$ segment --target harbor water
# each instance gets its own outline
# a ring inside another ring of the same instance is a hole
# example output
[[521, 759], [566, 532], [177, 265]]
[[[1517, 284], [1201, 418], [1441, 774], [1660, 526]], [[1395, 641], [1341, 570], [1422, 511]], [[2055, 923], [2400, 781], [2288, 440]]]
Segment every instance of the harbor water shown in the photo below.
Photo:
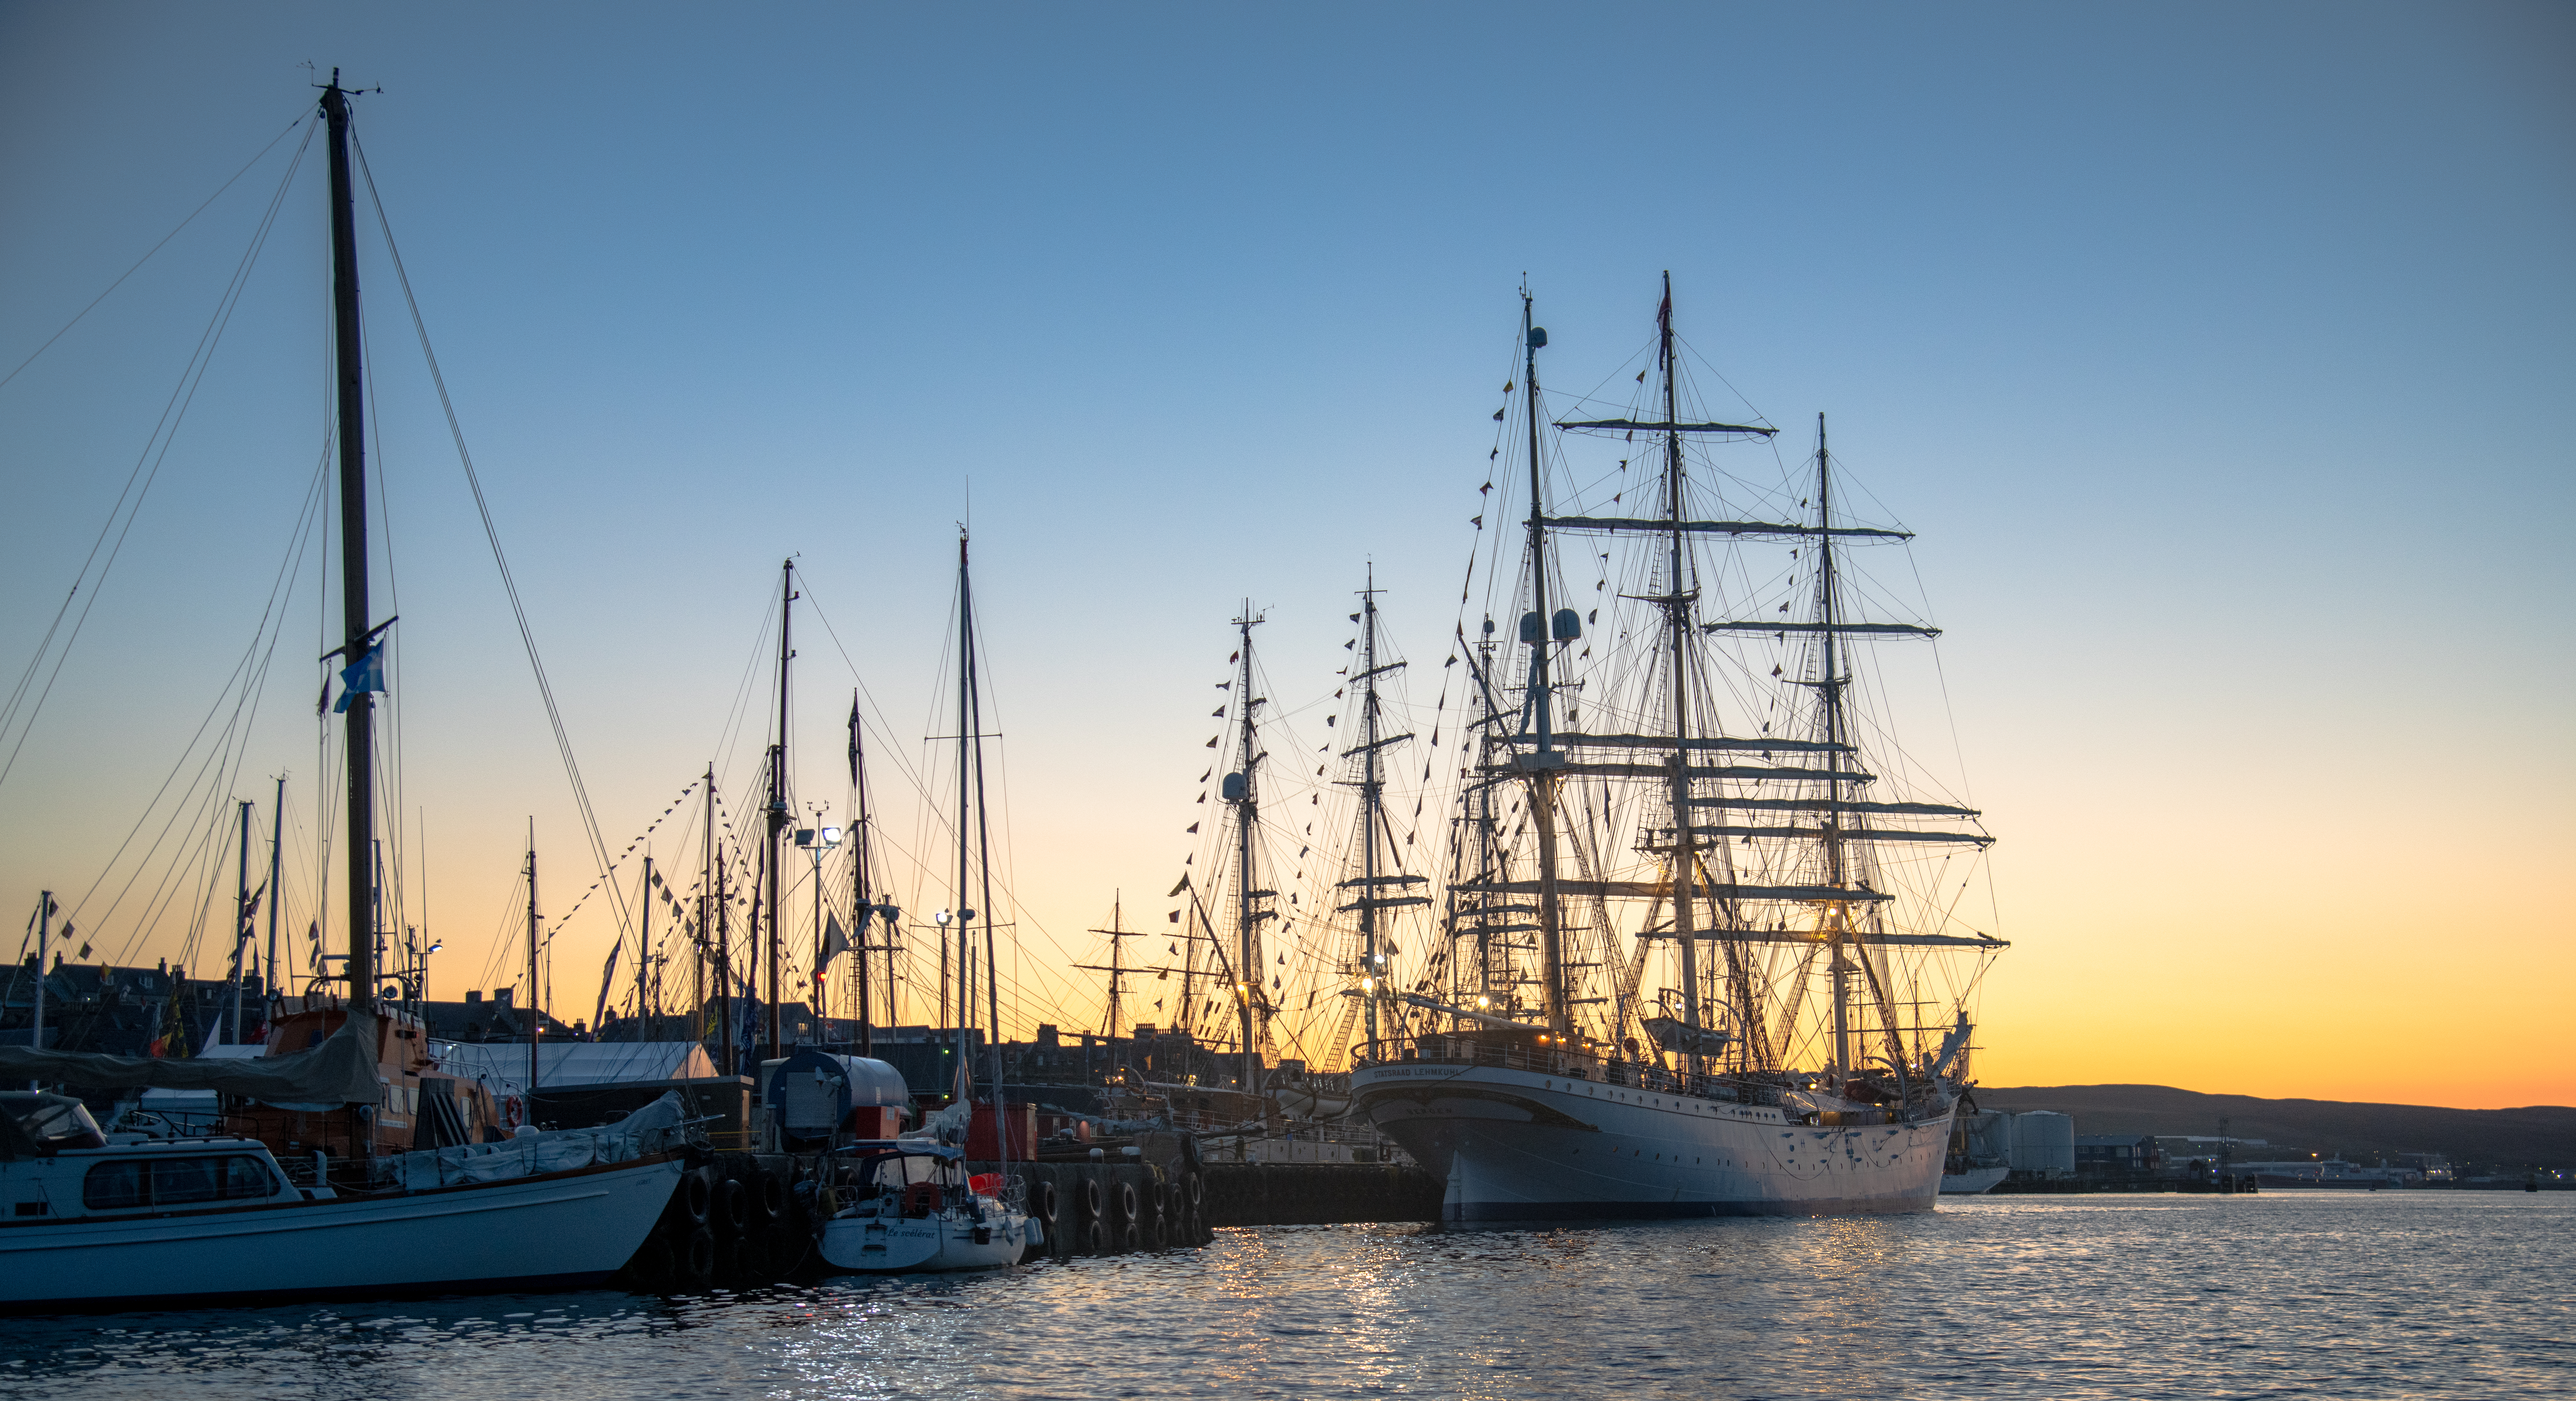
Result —
[[1915, 1216], [1459, 1231], [1415, 1226], [1278, 1227], [1222, 1231], [1206, 1250], [1076, 1260], [975, 1277], [850, 1279], [752, 1294], [666, 1298], [607, 1292], [9, 1320], [0, 1326], [0, 1396], [82, 1398], [545, 1396], [550, 1398], [1133, 1397], [2273, 1397], [2564, 1396], [2576, 1392], [2576, 1195], [2460, 1192], [2281, 1193], [2250, 1197], [2103, 1196], [1959, 1199]]

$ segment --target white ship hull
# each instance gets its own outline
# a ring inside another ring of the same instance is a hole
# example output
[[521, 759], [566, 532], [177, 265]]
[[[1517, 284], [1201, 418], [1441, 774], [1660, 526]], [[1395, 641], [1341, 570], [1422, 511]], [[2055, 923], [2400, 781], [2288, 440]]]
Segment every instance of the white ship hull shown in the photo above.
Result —
[[1923, 1211], [1934, 1206], [1952, 1125], [1950, 1112], [1912, 1124], [1810, 1126], [1788, 1111], [1501, 1067], [1401, 1063], [1353, 1073], [1356, 1109], [1447, 1184], [1442, 1218], [1454, 1222], [1750, 1215], [1808, 1215]]
[[1945, 1195], [1973, 1195], [1984, 1194], [2003, 1181], [2009, 1175], [2009, 1167], [1970, 1168], [1960, 1173], [1943, 1175], [1939, 1191]]
[[[371, 1199], [354, 1197], [124, 1216], [99, 1215], [0, 1222], [0, 1312], [95, 1310], [318, 1297], [359, 1297], [581, 1286], [605, 1281], [632, 1258], [668, 1204], [685, 1165], [670, 1157]], [[67, 1155], [52, 1161], [78, 1166], [88, 1155]]]

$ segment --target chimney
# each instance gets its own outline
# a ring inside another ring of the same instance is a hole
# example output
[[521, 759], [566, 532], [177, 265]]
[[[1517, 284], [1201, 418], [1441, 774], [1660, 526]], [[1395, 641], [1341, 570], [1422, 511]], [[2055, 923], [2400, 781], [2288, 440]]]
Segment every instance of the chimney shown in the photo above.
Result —
[[493, 989], [493, 1000], [498, 1006], [509, 1007], [514, 1005], [515, 988], [504, 987]]
[[469, 1005], [479, 1005], [482, 1000], [482, 990], [468, 990], [465, 994], [464, 1000]]

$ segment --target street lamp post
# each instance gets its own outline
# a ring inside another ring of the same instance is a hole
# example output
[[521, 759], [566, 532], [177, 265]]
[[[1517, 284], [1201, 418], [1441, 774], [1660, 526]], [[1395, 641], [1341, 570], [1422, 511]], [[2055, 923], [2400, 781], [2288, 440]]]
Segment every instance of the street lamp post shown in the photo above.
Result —
[[818, 804], [813, 806], [814, 825], [795, 831], [796, 845], [807, 850], [812, 861], [814, 894], [816, 954], [809, 971], [818, 1039], [828, 1026], [823, 970], [828, 954], [825, 944], [822, 885], [819, 872], [822, 861], [839, 843], [842, 829], [822, 823], [824, 808]]

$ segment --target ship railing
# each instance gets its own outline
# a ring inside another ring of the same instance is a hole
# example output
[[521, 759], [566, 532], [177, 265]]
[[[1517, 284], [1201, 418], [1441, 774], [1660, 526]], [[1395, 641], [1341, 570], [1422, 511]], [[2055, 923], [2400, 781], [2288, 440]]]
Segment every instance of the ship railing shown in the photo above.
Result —
[[1027, 1181], [1022, 1175], [1012, 1174], [1004, 1177], [998, 1192], [990, 1194], [1008, 1210], [1025, 1212], [1027, 1207]]
[[1725, 1073], [1690, 1074], [1655, 1062], [1538, 1047], [1474, 1036], [1424, 1035], [1405, 1045], [1387, 1047], [1387, 1053], [1373, 1059], [1362, 1057], [1356, 1062], [1360, 1069], [1413, 1063], [1510, 1069], [1723, 1102], [1776, 1106], [1780, 1101], [1781, 1088], [1759, 1077]]

